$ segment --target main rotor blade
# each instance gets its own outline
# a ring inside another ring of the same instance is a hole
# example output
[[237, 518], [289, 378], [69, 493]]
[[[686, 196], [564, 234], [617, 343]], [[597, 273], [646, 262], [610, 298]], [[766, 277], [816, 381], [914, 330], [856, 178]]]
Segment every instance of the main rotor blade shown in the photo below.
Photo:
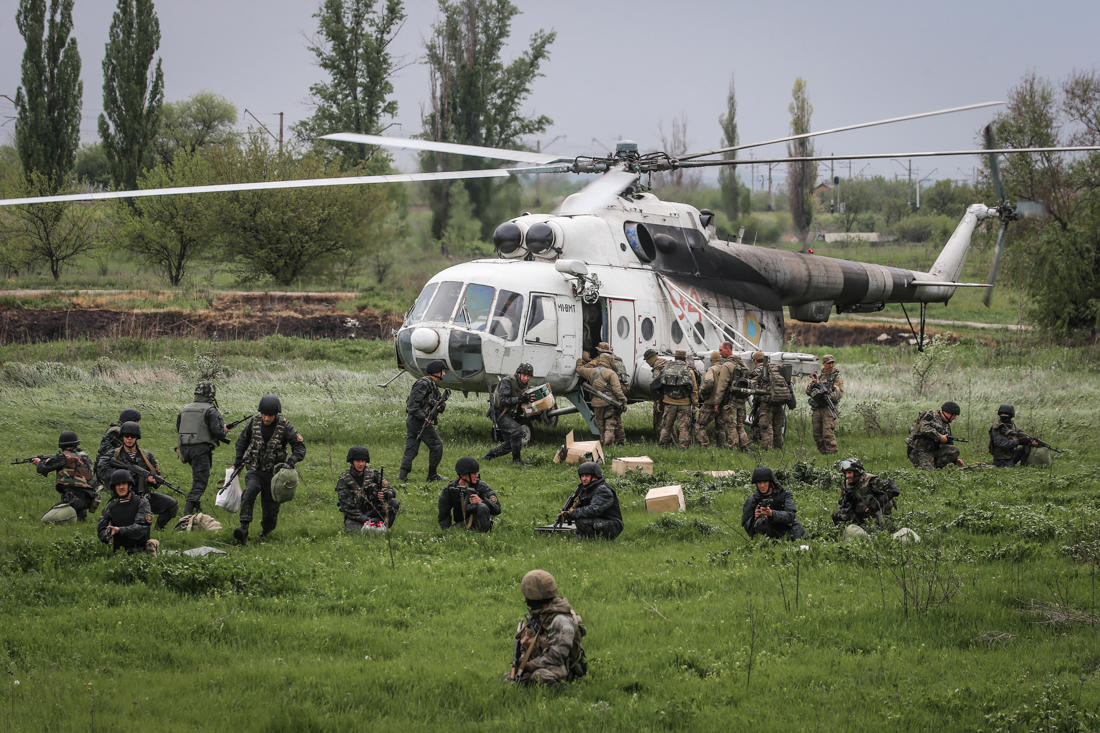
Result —
[[821, 136], [834, 133], [893, 123], [922, 118], [1006, 104], [1000, 100], [980, 103], [926, 112], [839, 127], [820, 131], [816, 131], [758, 142], [734, 146], [701, 153], [678, 156], [681, 161], [757, 147], [811, 137]]
[[603, 208], [613, 201], [617, 196], [639, 179], [639, 174], [630, 172], [620, 169], [614, 169], [605, 173], [597, 179], [566, 199], [556, 213], [564, 216], [591, 213]]
[[925, 157], [941, 157], [998, 154], [1048, 153], [1053, 152], [1085, 152], [1100, 151], [1100, 146], [1063, 146], [1059, 147], [980, 149], [943, 151], [901, 152], [888, 153], [789, 157], [773, 158], [744, 158], [736, 160], [713, 160], [701, 161], [693, 160], [680, 163], [680, 167], [686, 168], [775, 163], [797, 162], [861, 160]]
[[529, 163], [543, 164], [565, 160], [561, 156], [549, 154], [435, 141], [419, 139], [413, 139], [350, 133], [335, 133], [321, 136], [321, 139], [417, 150], [439, 152]]
[[994, 287], [1004, 246], [1005, 236], [1008, 224], [1008, 221], [1004, 221], [1000, 229], [998, 234], [994, 258], [988, 280], [990, 286], [983, 296], [983, 302], [986, 307], [990, 307]]
[[988, 158], [992, 181], [996, 195], [999, 197], [1002, 203], [1006, 200], [1005, 192], [999, 172], [999, 168], [995, 153], [993, 151], [995, 147], [993, 139], [992, 125], [986, 125], [983, 131], [985, 146], [990, 152]]

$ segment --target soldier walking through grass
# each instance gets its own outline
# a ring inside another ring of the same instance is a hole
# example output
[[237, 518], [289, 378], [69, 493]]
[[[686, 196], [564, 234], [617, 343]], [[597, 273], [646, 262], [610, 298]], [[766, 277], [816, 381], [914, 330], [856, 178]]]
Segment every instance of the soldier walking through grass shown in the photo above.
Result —
[[199, 381], [194, 391], [194, 400], [182, 408], [177, 417], [177, 428], [180, 459], [192, 469], [192, 487], [186, 498], [184, 514], [189, 515], [201, 512], [201, 501], [207, 486], [211, 470], [212, 454], [218, 443], [226, 440], [227, 430], [216, 400], [216, 386], [210, 381]]
[[[277, 396], [268, 393], [262, 397], [258, 405], [259, 415], [251, 418], [236, 440], [234, 467], [243, 466], [248, 469], [240, 509], [240, 525], [232, 534], [241, 545], [247, 542], [255, 501], [258, 496], [261, 501], [261, 539], [276, 529], [280, 505], [272, 492], [272, 480], [283, 469], [291, 470], [306, 456], [306, 447], [302, 436], [281, 413], [281, 402]], [[287, 456], [288, 446], [292, 452]]]
[[445, 362], [437, 359], [428, 363], [426, 368], [427, 376], [418, 379], [412, 386], [406, 405], [406, 440], [398, 480], [403, 482], [407, 481], [413, 462], [419, 451], [420, 443], [424, 443], [429, 451], [427, 481], [447, 481], [446, 477], [438, 474], [438, 466], [443, 456], [444, 446], [434, 424], [445, 407], [443, 396], [438, 386], [446, 371]]

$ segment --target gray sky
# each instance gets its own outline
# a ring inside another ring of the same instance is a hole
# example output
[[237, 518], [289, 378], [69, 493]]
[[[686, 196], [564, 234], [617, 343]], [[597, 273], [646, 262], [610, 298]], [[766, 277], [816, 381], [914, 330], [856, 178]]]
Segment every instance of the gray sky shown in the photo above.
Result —
[[[718, 117], [724, 112], [731, 75], [735, 77], [742, 143], [780, 136], [788, 131], [791, 88], [796, 77], [806, 78], [816, 129], [1001, 98], [1030, 70], [1057, 82], [1073, 70], [1100, 67], [1095, 34], [1100, 25], [1100, 4], [1092, 0], [1055, 0], [1043, 4], [984, 0], [843, 0], [744, 2], [713, 0], [636, 0], [626, 3], [591, 0], [514, 0], [522, 12], [514, 22], [509, 60], [539, 27], [558, 31], [549, 61], [527, 102], [527, 111], [549, 115], [555, 123], [541, 138], [544, 150], [565, 154], [602, 153], [619, 138], [635, 139], [643, 150], [660, 147], [660, 128], [670, 132], [672, 119], [684, 116], [693, 150], [719, 147]], [[314, 31], [317, 0], [161, 0], [157, 3], [167, 100], [180, 100], [204, 89], [221, 94], [277, 131], [277, 112], [285, 112], [287, 125], [310, 114], [308, 87], [322, 76], [306, 46]], [[819, 153], [883, 152], [975, 147], [975, 134], [997, 108], [825, 137], [816, 143]], [[435, 0], [407, 0], [408, 17], [394, 48], [406, 65], [393, 79], [400, 112], [391, 134], [409, 136], [420, 132], [420, 111], [428, 96], [427, 69], [421, 62], [424, 42], [438, 13]], [[84, 95], [83, 140], [96, 140], [96, 118], [101, 110], [101, 59], [115, 1], [75, 0], [74, 22], [83, 65]], [[0, 94], [15, 96], [24, 44], [15, 27], [16, 0], [0, 0]], [[913, 161], [922, 176], [969, 178], [978, 161], [969, 157]], [[905, 175], [901, 164], [888, 161], [854, 164], [851, 173]], [[11, 141], [13, 106], [0, 96], [0, 143]]]

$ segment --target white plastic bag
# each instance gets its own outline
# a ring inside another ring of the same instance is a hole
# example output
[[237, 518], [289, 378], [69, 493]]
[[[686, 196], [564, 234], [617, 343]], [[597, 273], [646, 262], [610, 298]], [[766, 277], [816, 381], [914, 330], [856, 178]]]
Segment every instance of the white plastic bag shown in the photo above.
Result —
[[223, 485], [232, 478], [232, 482], [218, 492], [215, 503], [217, 507], [219, 507], [230, 513], [235, 513], [239, 511], [242, 493], [239, 480], [239, 474], [233, 477], [233, 468], [227, 468], [225, 474]]

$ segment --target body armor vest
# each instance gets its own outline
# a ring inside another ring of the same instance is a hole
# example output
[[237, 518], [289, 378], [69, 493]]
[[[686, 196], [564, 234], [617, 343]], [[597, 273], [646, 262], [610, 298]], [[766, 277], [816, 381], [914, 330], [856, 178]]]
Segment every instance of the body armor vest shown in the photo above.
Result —
[[179, 435], [179, 445], [184, 446], [207, 444], [211, 446], [216, 446], [217, 441], [211, 433], [205, 418], [206, 411], [213, 406], [209, 403], [203, 402], [194, 402], [185, 406], [180, 410]]

